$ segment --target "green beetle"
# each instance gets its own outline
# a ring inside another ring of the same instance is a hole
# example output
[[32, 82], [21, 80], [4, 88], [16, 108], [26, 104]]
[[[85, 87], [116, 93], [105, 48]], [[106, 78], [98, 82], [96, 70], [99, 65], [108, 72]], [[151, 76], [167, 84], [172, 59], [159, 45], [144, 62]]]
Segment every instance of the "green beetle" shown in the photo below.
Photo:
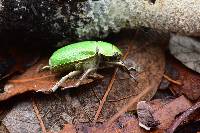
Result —
[[87, 77], [88, 74], [98, 69], [107, 67], [111, 67], [115, 65], [123, 67], [130, 75], [130, 70], [135, 69], [132, 67], [128, 69], [119, 58], [122, 56], [122, 52], [114, 45], [110, 43], [99, 41], [82, 41], [84, 42], [80, 42], [68, 45], [59, 49], [53, 53], [49, 60], [49, 66], [44, 67], [44, 68], [48, 68], [53, 71], [56, 72], [62, 73], [69, 72], [66, 76], [62, 77], [60, 81], [56, 83], [56, 85], [50, 90], [53, 91], [53, 92], [57, 90], [61, 84], [65, 82], [67, 79], [75, 76], [81, 73], [83, 73], [83, 74], [75, 85], [74, 87], [75, 87], [79, 86], [82, 80]]

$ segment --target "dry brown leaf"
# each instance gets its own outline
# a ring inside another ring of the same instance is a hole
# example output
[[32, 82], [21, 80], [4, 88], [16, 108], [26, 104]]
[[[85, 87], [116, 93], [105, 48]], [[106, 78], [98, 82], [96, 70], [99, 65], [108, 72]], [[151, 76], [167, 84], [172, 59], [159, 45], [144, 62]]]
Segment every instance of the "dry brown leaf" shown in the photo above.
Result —
[[22, 46], [14, 47], [16, 46], [7, 45], [5, 46], [3, 45], [0, 50], [0, 80], [10, 77], [15, 73], [24, 72], [27, 68], [31, 66], [37, 62], [40, 56], [39, 55], [41, 48], [42, 50], [41, 46], [40, 49], [36, 46], [29, 45], [29, 47]]
[[[164, 54], [160, 46], [150, 42], [146, 43], [135, 43], [132, 38], [131, 40], [124, 38], [118, 41], [119, 47], [123, 48], [123, 52], [126, 52], [128, 46], [132, 45], [132, 48], [125, 63], [131, 66], [134, 62], [141, 67], [141, 72], [137, 73], [137, 82], [129, 77], [127, 74], [120, 70], [118, 72], [114, 83], [108, 97], [100, 117], [97, 122], [103, 122], [105, 121], [122, 108], [123, 105], [126, 105], [129, 100], [136, 97], [137, 99], [134, 104], [141, 99], [148, 100], [154, 95], [161, 80], [164, 70], [165, 61]], [[77, 88], [70, 89], [49, 95], [37, 95], [36, 100], [38, 109], [42, 119], [47, 131], [57, 131], [62, 130], [64, 123], [74, 124], [81, 123], [81, 122], [88, 123], [92, 122], [100, 101], [104, 94], [106, 90], [112, 75], [114, 69], [106, 69], [97, 72], [104, 76], [103, 80], [101, 82], [97, 82], [93, 84], [85, 84]], [[6, 92], [0, 95], [0, 100], [4, 100], [9, 98], [14, 95], [23, 93], [27, 91], [49, 90], [55, 83], [59, 78], [55, 75], [49, 71], [38, 73], [39, 68], [43, 65], [47, 64], [47, 58], [39, 62], [34, 66], [27, 70], [24, 74], [14, 77], [9, 82], [11, 88], [6, 90]], [[64, 86], [66, 86], [75, 82], [74, 80], [68, 80]], [[86, 83], [94, 81], [90, 79], [86, 81]], [[130, 110], [135, 109], [133, 105], [130, 109]], [[12, 86], [13, 83], [16, 86]], [[136, 96], [139, 94], [139, 97]]]
[[[118, 43], [124, 48], [125, 53], [129, 44], [133, 45], [132, 49], [126, 61], [130, 66], [134, 61], [142, 68], [142, 72], [138, 74], [137, 78], [138, 84], [125, 73], [121, 71], [118, 71], [114, 84], [101, 113], [101, 114], [97, 122], [103, 122], [105, 121], [122, 108], [123, 105], [126, 105], [128, 100], [133, 97], [142, 92], [150, 86], [152, 88], [145, 93], [140, 96], [147, 100], [148, 100], [153, 96], [156, 91], [162, 77], [164, 71], [164, 67], [165, 63], [164, 54], [159, 46], [148, 44], [150, 45], [140, 43], [136, 44], [129, 40], [123, 39]], [[85, 85], [75, 89], [69, 89], [65, 91], [60, 94], [52, 95], [45, 98], [43, 97], [38, 97], [38, 107], [42, 116], [44, 116], [43, 120], [45, 124], [47, 129], [57, 127], [62, 128], [63, 123], [72, 123], [74, 124], [82, 122], [87, 123], [92, 122], [100, 101], [104, 94], [106, 90], [112, 75], [113, 69], [107, 69], [98, 72], [104, 76], [103, 81], [96, 84], [90, 85]], [[138, 85], [138, 88], [135, 86]]]
[[[11, 97], [30, 91], [43, 92], [48, 92], [59, 79], [60, 77], [54, 73], [53, 73], [50, 71], [45, 71], [39, 72], [40, 69], [46, 64], [47, 64], [48, 59], [46, 58], [45, 58], [41, 60], [36, 64], [35, 65], [28, 69], [21, 75], [16, 76], [9, 80], [5, 86], [4, 89], [5, 92], [1, 93], [0, 94], [0, 101], [6, 100]], [[75, 84], [77, 80], [75, 79], [69, 79], [71, 80], [67, 80], [63, 86], [65, 87], [69, 86], [69, 88]], [[92, 79], [87, 79], [83, 81], [82, 84], [86, 84], [91, 82], [94, 80]], [[97, 78], [95, 79], [99, 79], [103, 77], [99, 75], [95, 77]]]
[[187, 99], [183, 96], [181, 96], [177, 98], [171, 102], [165, 105], [161, 108], [154, 112], [153, 115], [156, 120], [159, 120], [160, 124], [158, 127], [161, 129], [165, 129], [169, 128], [169, 127], [172, 123], [177, 115], [185, 111], [190, 107], [192, 106], [192, 103]]
[[2, 122], [6, 127], [9, 132], [10, 133], [23, 132], [27, 132], [32, 133], [39, 132], [40, 130], [40, 126], [37, 119], [35, 115], [32, 107], [30, 99], [26, 101], [22, 102], [15, 105], [12, 110], [7, 113], [5, 117], [2, 121]]
[[[144, 91], [147, 87], [151, 86], [152, 90], [151, 90], [140, 98], [138, 99], [141, 100], [150, 100], [154, 95], [157, 90], [159, 84], [163, 75], [165, 63], [164, 54], [161, 47], [155, 44], [147, 44], [149, 43], [143, 44], [129, 41], [125, 40], [125, 41], [118, 42], [121, 44], [125, 47], [127, 43], [132, 43], [133, 47], [126, 60], [126, 63], [130, 65], [134, 62], [140, 66], [142, 71], [137, 74], [137, 82], [136, 82], [128, 77], [129, 76], [123, 73], [125, 72], [119, 71], [117, 74], [117, 76], [112, 88], [110, 95], [108, 98], [108, 101], [112, 101], [112, 103], [119, 107], [118, 110], [120, 110], [123, 105], [126, 105], [129, 100], [134, 97], [137, 97], [137, 95]], [[134, 110], [136, 106], [136, 102], [129, 110]], [[154, 85], [152, 81], [156, 81], [155, 80], [157, 81]], [[124, 98], [123, 101], [119, 99]]]
[[191, 115], [193, 113], [198, 112], [196, 111], [200, 111], [200, 102], [197, 102], [197, 103], [185, 111], [182, 115], [178, 117], [170, 127], [167, 132], [168, 133], [174, 133], [176, 129], [179, 125], [185, 121], [186, 121], [190, 114]]
[[76, 131], [75, 127], [71, 124], [65, 124], [64, 127], [59, 133], [76, 133]]
[[[147, 44], [147, 42], [142, 44], [141, 43], [137, 44], [134, 45], [135, 49], [134, 52], [131, 52], [127, 60], [132, 57], [136, 63], [137, 64], [141, 64], [142, 72], [138, 74], [137, 78], [138, 84], [135, 86], [131, 86], [131, 84], [130, 80], [126, 80], [123, 84], [122, 86], [120, 80], [115, 81], [117, 82], [112, 86], [117, 86], [112, 89], [111, 94], [114, 92], [113, 98], [117, 95], [124, 94], [124, 92], [129, 92], [127, 95], [131, 96], [130, 95], [129, 89], [132, 88], [131, 92], [132, 91], [134, 91], [130, 94], [135, 94], [134, 95], [128, 98], [126, 98], [120, 101], [121, 100], [115, 100], [118, 102], [115, 102], [115, 106], [118, 106], [118, 113], [115, 114], [107, 123], [107, 125], [109, 125], [113, 122], [121, 115], [127, 111], [130, 110], [134, 110], [138, 101], [144, 100], [148, 101], [153, 97], [157, 90], [162, 78], [164, 71], [165, 62], [164, 53], [162, 50], [161, 45], [163, 43], [159, 42], [159, 46], [154, 42], [153, 44], [150, 40]], [[121, 75], [117, 77], [119, 78], [120, 76], [123, 77]]]
[[83, 130], [87, 133], [164, 133], [164, 130], [159, 129], [155, 129], [150, 131], [147, 131], [142, 128], [138, 125], [138, 121], [136, 117], [132, 115], [126, 115], [128, 114], [124, 115], [123, 115], [119, 117], [118, 121], [113, 123], [111, 126], [107, 127], [100, 125], [102, 126], [95, 127], [91, 127], [82, 125], [83, 127], [81, 128], [86, 130]]
[[[139, 127], [137, 119], [133, 116], [127, 116], [125, 115], [120, 117], [118, 122], [117, 123], [113, 123], [112, 126], [110, 126], [106, 128], [102, 126], [101, 128], [101, 126], [97, 128], [93, 127], [92, 128], [88, 128], [88, 133], [100, 133], [98, 132], [107, 133], [127, 133], [125, 132], [130, 133], [145, 133], [145, 129], [144, 131], [143, 129]], [[119, 125], [121, 126], [118, 126]]]
[[154, 112], [161, 108], [165, 105], [168, 104], [168, 103], [173, 101], [174, 99], [173, 100], [171, 96], [171, 99], [169, 96], [168, 98], [160, 99], [154, 99], [148, 102], [153, 110], [153, 112]]
[[[200, 96], [200, 76], [199, 74], [195, 72], [190, 70], [181, 64], [181, 63], [171, 59], [170, 63], [171, 63], [173, 68], [179, 73], [175, 78], [181, 82], [182, 83], [181, 87], [180, 85], [172, 84], [170, 88], [174, 93], [180, 96], [180, 95], [184, 95], [191, 100], [197, 100]], [[173, 75], [169, 75], [172, 77], [173, 77]]]

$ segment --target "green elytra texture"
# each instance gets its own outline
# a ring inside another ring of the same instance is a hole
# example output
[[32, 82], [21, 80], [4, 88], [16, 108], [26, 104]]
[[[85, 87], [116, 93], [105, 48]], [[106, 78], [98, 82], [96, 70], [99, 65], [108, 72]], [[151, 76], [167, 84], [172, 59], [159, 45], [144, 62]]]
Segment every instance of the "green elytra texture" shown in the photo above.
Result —
[[90, 59], [96, 55], [97, 50], [98, 48], [99, 53], [106, 57], [111, 57], [115, 54], [117, 53], [120, 55], [123, 53], [114, 45], [110, 43], [99, 41], [82, 41], [84, 42], [80, 42], [68, 45], [59, 49], [53, 53], [54, 54], [50, 57], [49, 62], [50, 69], [54, 71], [62, 71], [63, 69], [68, 70], [72, 69], [74, 67], [75, 63], [84, 62], [82, 61], [87, 61], [87, 59]]

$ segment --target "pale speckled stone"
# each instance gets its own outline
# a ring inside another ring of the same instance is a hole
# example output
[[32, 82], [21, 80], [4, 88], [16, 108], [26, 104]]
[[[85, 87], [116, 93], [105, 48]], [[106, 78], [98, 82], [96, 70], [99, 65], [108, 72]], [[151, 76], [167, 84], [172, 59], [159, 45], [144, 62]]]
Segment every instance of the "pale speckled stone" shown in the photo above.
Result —
[[155, 4], [151, 4], [148, 0], [103, 0], [95, 1], [89, 0], [79, 7], [85, 12], [79, 16], [86, 19], [86, 18], [90, 19], [90, 22], [84, 25], [81, 18], [79, 24], [76, 30], [77, 35], [81, 38], [102, 37], [107, 36], [109, 32], [117, 32], [124, 28], [137, 28], [142, 26], [160, 30], [166, 32], [170, 31], [173, 32], [178, 32], [184, 34], [198, 34], [200, 31], [200, 1], [194, 0], [155, 0]]
[[189, 37], [176, 35], [172, 35], [170, 41], [170, 43], [169, 48], [172, 55], [173, 55], [179, 60], [186, 66], [191, 69], [199, 73], [200, 73], [200, 43], [199, 41]]

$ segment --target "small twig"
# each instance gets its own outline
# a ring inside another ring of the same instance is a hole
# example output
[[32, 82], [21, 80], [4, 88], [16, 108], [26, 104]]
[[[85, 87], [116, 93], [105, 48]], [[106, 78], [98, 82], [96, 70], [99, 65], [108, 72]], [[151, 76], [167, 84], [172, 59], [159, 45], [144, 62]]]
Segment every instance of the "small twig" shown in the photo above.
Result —
[[180, 86], [182, 85], [182, 83], [178, 81], [174, 80], [168, 76], [164, 74], [163, 77], [172, 83]]
[[108, 100], [108, 102], [116, 102], [127, 99], [133, 96], [133, 94], [127, 96], [114, 100]]
[[[119, 68], [116, 68], [112, 76], [112, 78], [104, 95], [101, 101], [97, 111], [95, 115], [95, 117], [93, 123], [97, 123], [96, 122], [100, 114], [104, 104], [109, 93], [112, 88], [112, 86], [115, 80], [118, 69]], [[132, 48], [132, 43], [129, 43], [128, 49], [123, 58], [124, 61], [128, 56], [129, 53]]]
[[32, 102], [33, 109], [39, 122], [41, 128], [43, 133], [47, 133], [46, 129], [42, 120], [42, 118], [37, 107], [37, 105], [34, 99], [33, 97]]
[[13, 71], [9, 73], [0, 78], [0, 81], [10, 76], [16, 72], [14, 71]]
[[167, 131], [167, 133], [174, 133], [174, 132], [179, 125], [182, 123], [180, 122], [183, 122], [187, 117], [198, 109], [200, 109], [200, 102], [197, 102], [196, 104], [188, 109], [181, 115], [177, 118]]
[[108, 95], [110, 91], [115, 80], [117, 70], [119, 69], [117, 68], [116, 68], [113, 75], [108, 87], [101, 101], [97, 111], [95, 115], [94, 122], [95, 124], [97, 120], [102, 109]]

